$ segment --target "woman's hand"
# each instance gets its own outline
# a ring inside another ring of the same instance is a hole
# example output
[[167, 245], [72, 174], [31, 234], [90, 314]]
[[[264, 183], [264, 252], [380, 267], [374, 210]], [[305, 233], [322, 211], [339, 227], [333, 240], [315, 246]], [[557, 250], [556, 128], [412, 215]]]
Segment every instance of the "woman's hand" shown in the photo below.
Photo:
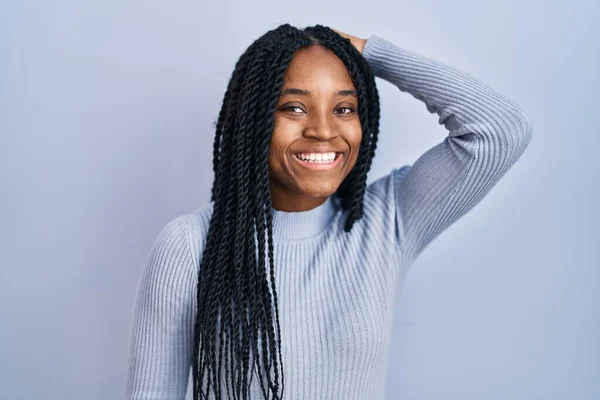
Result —
[[359, 37], [353, 36], [335, 29], [333, 29], [334, 31], [343, 37], [344, 37], [351, 40], [351, 42], [358, 51], [362, 54], [367, 39], [357, 38]]

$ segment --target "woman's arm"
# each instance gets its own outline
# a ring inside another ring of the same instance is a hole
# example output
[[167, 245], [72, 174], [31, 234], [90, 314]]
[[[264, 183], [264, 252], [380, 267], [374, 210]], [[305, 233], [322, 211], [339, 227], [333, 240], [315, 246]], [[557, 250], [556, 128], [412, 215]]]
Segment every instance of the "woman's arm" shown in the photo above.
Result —
[[163, 227], [155, 241], [146, 262], [142, 279], [138, 291], [129, 346], [129, 368], [127, 386], [127, 400], [160, 400], [185, 399], [193, 348], [193, 329], [196, 307], [195, 288], [197, 276], [188, 243], [185, 216], [181, 216], [172, 220]]
[[371, 35], [364, 44], [362, 53], [376, 76], [386, 80], [425, 103], [427, 110], [439, 116], [439, 124], [443, 124], [449, 132], [445, 139], [421, 155], [413, 165], [393, 171], [395, 184], [396, 214], [404, 265], [409, 265], [433, 239], [477, 204], [505, 174], [523, 153], [532, 137], [532, 125], [528, 116], [523, 110], [509, 99], [465, 72], [403, 48], [375, 35]]

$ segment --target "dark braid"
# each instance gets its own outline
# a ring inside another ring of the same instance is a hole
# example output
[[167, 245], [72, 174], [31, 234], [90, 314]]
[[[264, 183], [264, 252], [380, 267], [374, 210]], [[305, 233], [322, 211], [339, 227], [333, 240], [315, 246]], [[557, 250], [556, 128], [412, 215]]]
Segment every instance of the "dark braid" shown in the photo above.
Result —
[[[213, 168], [215, 176], [211, 198], [213, 209], [199, 270], [197, 288], [197, 313], [194, 328], [193, 386], [194, 400], [207, 399], [211, 389], [215, 399], [249, 399], [248, 386], [256, 373], [265, 399], [282, 399], [284, 392], [283, 365], [281, 355], [281, 332], [274, 274], [274, 256], [272, 208], [268, 163], [270, 142], [274, 124], [274, 115], [285, 73], [297, 49], [318, 45], [330, 49], [343, 61], [357, 90], [359, 115], [363, 135], [356, 164], [335, 193], [347, 213], [344, 229], [347, 233], [363, 214], [363, 198], [368, 173], [375, 150], [379, 125], [379, 99], [373, 73], [365, 60], [349, 41], [328, 28], [318, 25], [301, 30], [285, 24], [268, 32], [251, 44], [237, 62], [226, 90], [217, 123], [213, 151]], [[223, 362], [225, 366], [225, 389], [221, 383]]]

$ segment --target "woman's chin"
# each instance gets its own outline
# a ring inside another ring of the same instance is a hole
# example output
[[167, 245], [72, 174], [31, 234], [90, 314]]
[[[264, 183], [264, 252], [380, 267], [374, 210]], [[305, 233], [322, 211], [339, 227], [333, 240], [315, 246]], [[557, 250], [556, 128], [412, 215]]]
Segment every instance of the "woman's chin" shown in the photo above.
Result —
[[323, 198], [328, 197], [334, 194], [337, 190], [339, 186], [338, 182], [327, 185], [320, 184], [318, 185], [304, 185], [299, 188], [299, 194], [307, 197], [318, 198]]

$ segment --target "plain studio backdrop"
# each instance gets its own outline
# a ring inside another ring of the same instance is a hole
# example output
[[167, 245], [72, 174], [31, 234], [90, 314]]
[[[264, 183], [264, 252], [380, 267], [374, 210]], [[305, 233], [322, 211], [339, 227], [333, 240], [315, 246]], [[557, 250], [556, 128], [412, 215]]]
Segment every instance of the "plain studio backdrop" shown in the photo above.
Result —
[[[600, 399], [600, 274], [599, 239], [600, 133], [598, 128], [599, 4], [595, 1], [347, 1], [343, 2], [193, 1], [4, 1], [0, 3], [0, 139], [2, 265], [0, 272], [0, 399], [123, 399], [127, 374], [127, 353], [135, 296], [145, 259], [160, 229], [173, 218], [208, 203], [212, 178], [213, 128], [230, 75], [239, 56], [260, 35], [284, 22], [300, 27], [320, 23], [363, 38], [373, 34], [468, 72], [519, 104], [531, 117], [535, 133], [527, 151], [479, 205], [438, 237], [421, 255], [407, 275], [397, 313], [389, 365], [387, 399], [440, 399]], [[448, 133], [421, 101], [378, 78], [382, 109], [380, 139], [369, 182], [402, 165], [411, 164], [425, 151], [442, 140]]]

